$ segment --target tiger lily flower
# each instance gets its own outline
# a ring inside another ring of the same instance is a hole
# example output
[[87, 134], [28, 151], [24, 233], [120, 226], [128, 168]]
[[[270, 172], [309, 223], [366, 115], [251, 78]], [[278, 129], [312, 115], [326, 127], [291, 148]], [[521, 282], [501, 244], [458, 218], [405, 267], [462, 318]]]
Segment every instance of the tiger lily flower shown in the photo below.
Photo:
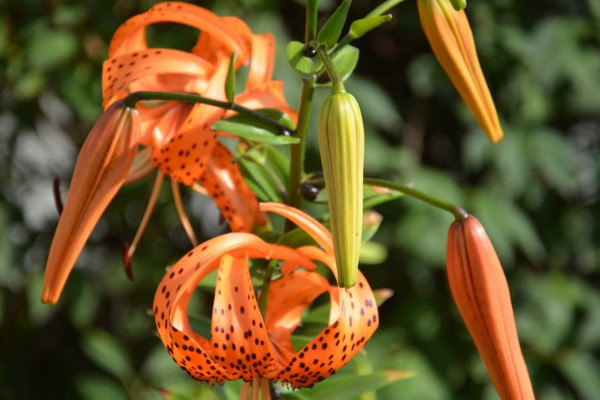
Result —
[[534, 400], [534, 394], [529, 376], [519, 343], [507, 281], [496, 253], [482, 226], [475, 217], [469, 215], [466, 219], [452, 223], [449, 231], [446, 263], [450, 289], [460, 314], [485, 364], [496, 389], [503, 400]]
[[[173, 101], [159, 102], [139, 102], [136, 106], [136, 132], [129, 147], [128, 163], [118, 162], [100, 151], [116, 139], [104, 127], [106, 123], [98, 123], [93, 131], [107, 131], [88, 138], [75, 169], [72, 186], [62, 219], [70, 223], [60, 222], [50, 252], [45, 275], [42, 301], [56, 304], [69, 273], [98, 219], [123, 184], [142, 178], [155, 168], [159, 169], [146, 211], [134, 240], [124, 256], [127, 265], [134, 252], [152, 212], [165, 175], [171, 178], [173, 195], [181, 220], [192, 243], [198, 244], [181, 201], [178, 183], [191, 187], [201, 184], [204, 191], [214, 199], [233, 231], [250, 232], [255, 225], [263, 225], [267, 218], [258, 209], [258, 199], [242, 180], [238, 165], [232, 162], [230, 152], [218, 142], [218, 132], [212, 132], [211, 127], [218, 119], [232, 115], [231, 111], [204, 104], [191, 105]], [[107, 114], [131, 92], [141, 91], [192, 92], [212, 99], [225, 100], [225, 84], [232, 54], [237, 54], [235, 68], [250, 64], [245, 91], [235, 96], [235, 103], [248, 108], [275, 108], [291, 113], [283, 96], [283, 83], [271, 80], [274, 61], [274, 40], [271, 34], [256, 35], [239, 19], [232, 17], [220, 17], [205, 9], [186, 3], [171, 2], [158, 4], [147, 12], [136, 16], [127, 21], [117, 30], [110, 44], [109, 55], [103, 66], [103, 99]], [[147, 48], [144, 31], [149, 24], [171, 22], [189, 25], [203, 31], [191, 52], [168, 49]], [[88, 201], [85, 212], [71, 210], [74, 204], [84, 201], [88, 187], [76, 188], [75, 176], [92, 173], [96, 163], [105, 164], [121, 178], [108, 180], [99, 174], [97, 184], [111, 195], [102, 197], [103, 201]]]
[[[324, 263], [337, 279], [331, 234], [317, 221], [300, 211], [280, 203], [262, 203], [259, 208], [265, 212], [274, 212], [287, 218], [306, 231], [320, 246], [307, 246], [295, 249], [281, 245], [268, 243], [253, 234], [237, 232], [222, 235], [199, 245], [171, 267], [159, 285], [155, 296], [153, 309], [159, 336], [175, 362], [193, 378], [211, 383], [242, 379], [246, 382], [280, 381], [295, 387], [309, 387], [333, 374], [350, 360], [364, 345], [374, 332], [378, 324], [378, 313], [373, 293], [363, 275], [359, 271], [356, 285], [350, 289], [336, 287], [315, 271], [314, 260]], [[211, 338], [205, 338], [192, 330], [187, 313], [188, 303], [199, 282], [214, 269], [218, 269], [211, 323]], [[302, 349], [294, 351], [290, 340], [291, 334], [300, 325], [302, 312], [322, 293], [328, 293], [331, 301], [328, 326]], [[247, 263], [250, 258], [276, 259], [282, 262], [282, 277], [270, 283], [264, 315], [259, 310]]]
[[473, 36], [466, 14], [464, 10], [456, 11], [449, 0], [418, 0], [418, 6], [421, 24], [436, 57], [448, 75], [464, 101], [471, 110], [491, 141], [495, 143], [499, 141], [503, 135], [494, 103], [490, 93], [479, 63]]

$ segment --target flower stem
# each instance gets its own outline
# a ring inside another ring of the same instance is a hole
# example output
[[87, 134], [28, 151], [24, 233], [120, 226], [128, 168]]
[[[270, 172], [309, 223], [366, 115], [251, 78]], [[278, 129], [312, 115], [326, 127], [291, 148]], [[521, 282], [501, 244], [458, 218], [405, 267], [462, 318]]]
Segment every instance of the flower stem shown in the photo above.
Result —
[[306, 16], [305, 39], [306, 43], [313, 41], [317, 38], [317, 33], [318, 11], [318, 4], [319, 0], [307, 0], [306, 5]]
[[412, 187], [387, 181], [385, 180], [373, 178], [364, 178], [364, 184], [368, 185], [384, 187], [403, 193], [406, 195], [414, 198], [451, 213], [455, 216], [456, 221], [464, 220], [469, 214], [464, 209], [457, 205], [433, 196], [418, 190]]
[[342, 79], [337, 72], [324, 46], [318, 46], [317, 51], [324, 65], [331, 80], [333, 88], [332, 91], [334, 93], [341, 93], [345, 92], [344, 84]]
[[154, 100], [165, 101], [178, 101], [190, 103], [198, 103], [205, 104], [233, 111], [250, 116], [256, 119], [274, 126], [282, 135], [290, 135], [290, 129], [272, 118], [255, 110], [249, 109], [233, 102], [221, 101], [204, 97], [196, 94], [190, 93], [162, 92], [142, 91], [132, 93], [122, 100], [127, 107], [135, 107], [136, 102]]
[[[315, 84], [313, 79], [303, 81], [302, 88], [296, 135], [300, 140], [297, 144], [291, 145], [290, 152], [291, 159], [290, 164], [290, 172], [288, 184], [288, 193], [287, 202], [290, 206], [300, 208], [301, 198], [299, 189], [304, 172], [304, 166], [306, 146], [306, 138], [309, 125]], [[286, 221], [286, 231], [291, 229], [291, 225]]]
[[[457, 221], [461, 221], [468, 217], [469, 215], [464, 209], [457, 205], [430, 195], [426, 193], [409, 186], [395, 183], [380, 179], [374, 178], [370, 178], [364, 177], [364, 184], [372, 186], [383, 187], [399, 192], [438, 208], [452, 213]], [[319, 176], [302, 182], [317, 190], [322, 190], [325, 186], [323, 178]]]

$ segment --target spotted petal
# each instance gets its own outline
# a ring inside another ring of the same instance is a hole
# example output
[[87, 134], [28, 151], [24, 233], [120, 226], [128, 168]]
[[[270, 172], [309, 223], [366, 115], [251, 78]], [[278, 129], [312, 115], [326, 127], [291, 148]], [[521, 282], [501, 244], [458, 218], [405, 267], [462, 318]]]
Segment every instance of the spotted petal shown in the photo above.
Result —
[[244, 232], [251, 232], [255, 224], [265, 225], [266, 221], [264, 214], [258, 210], [258, 201], [255, 195], [244, 181], [237, 163], [232, 161], [232, 156], [225, 146], [217, 142], [208, 161], [207, 169], [200, 181], [219, 207], [223, 216], [233, 231]]

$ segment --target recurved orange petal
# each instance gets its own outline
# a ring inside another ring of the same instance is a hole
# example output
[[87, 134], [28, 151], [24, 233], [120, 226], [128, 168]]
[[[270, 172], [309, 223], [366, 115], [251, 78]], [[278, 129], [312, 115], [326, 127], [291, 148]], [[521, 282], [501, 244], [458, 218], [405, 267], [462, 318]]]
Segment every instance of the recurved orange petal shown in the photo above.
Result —
[[[103, 65], [103, 104], [105, 108], [117, 99], [125, 97], [129, 92], [143, 90], [157, 90], [161, 86], [154, 81], [160, 74], [181, 75], [186, 76], [188, 80], [184, 86], [180, 83], [179, 91], [198, 91], [201, 87], [194, 86], [199, 78], [202, 81], [207, 80], [213, 74], [214, 66], [196, 55], [173, 49], [142, 49], [107, 59]], [[134, 87], [128, 87], [134, 83], [145, 78], [145, 84]]]
[[226, 254], [221, 259], [215, 293], [212, 320], [212, 333], [211, 342], [215, 358], [229, 364], [228, 368], [234, 377], [229, 379], [244, 379], [245, 381], [262, 376], [271, 376], [278, 368], [264, 322], [257, 304], [249, 272], [247, 256], [239, 258]]
[[244, 181], [237, 164], [232, 160], [232, 156], [225, 146], [217, 142], [208, 161], [204, 175], [200, 178], [200, 182], [208, 192], [220, 209], [223, 216], [233, 231], [244, 232], [251, 232], [254, 225], [265, 225], [266, 217], [258, 208], [258, 201], [256, 196]]
[[510, 296], [508, 285], [501, 265], [494, 249], [482, 226], [476, 218], [470, 216], [464, 220], [453, 223], [449, 229], [447, 255], [447, 272], [452, 295], [463, 320], [468, 329], [487, 368], [494, 386], [503, 400], [533, 400], [534, 395], [531, 383], [519, 343]]
[[[154, 298], [154, 314], [159, 335], [174, 360], [195, 379], [213, 382], [221, 382], [226, 379], [237, 379], [245, 368], [236, 366], [244, 365], [249, 368], [245, 357], [248, 353], [254, 367], [254, 362], [259, 363], [246, 350], [248, 345], [243, 333], [252, 330], [252, 338], [259, 338], [259, 346], [265, 336], [258, 331], [264, 328], [264, 323], [258, 320], [254, 307], [255, 301], [246, 287], [239, 286], [247, 283], [247, 264], [243, 265], [234, 259], [258, 258], [292, 260], [300, 264], [311, 265], [309, 261], [290, 248], [266, 243], [254, 235], [243, 233], [229, 233], [210, 240], [196, 247], [173, 266], [161, 282]], [[229, 310], [229, 301], [234, 299], [223, 296], [214, 303], [218, 314], [225, 318], [226, 312], [233, 311], [226, 316], [233, 322], [234, 316], [245, 322], [232, 326], [240, 335], [231, 336], [231, 321], [229, 326], [224, 326], [225, 320], [215, 319], [213, 309], [213, 321], [215, 325], [211, 326], [211, 333], [219, 327], [219, 336], [213, 333], [214, 343], [195, 333], [190, 325], [187, 313], [188, 303], [198, 283], [210, 272], [218, 267], [224, 257], [220, 286], [217, 290], [233, 291], [238, 308]], [[272, 355], [265, 352], [261, 359], [261, 367], [271, 371], [270, 362]], [[236, 352], [232, 360], [221, 359], [223, 350]], [[241, 309], [244, 298], [236, 294], [236, 287], [244, 293], [249, 309]], [[250, 319], [242, 317], [248, 311]], [[246, 268], [246, 273], [240, 270]]]
[[42, 291], [42, 301], [53, 304], [57, 302], [70, 272], [98, 220], [126, 178], [135, 158], [140, 130], [137, 110], [125, 107], [122, 102], [116, 102], [104, 112], [88, 136], [79, 154], [64, 209], [59, 220], [48, 258]]
[[[226, 50], [228, 55], [234, 52], [238, 55], [237, 59], [240, 65], [246, 64], [249, 54], [243, 35], [248, 29], [244, 23], [245, 29], [205, 9], [191, 4], [179, 2], [164, 2], [156, 5], [145, 13], [134, 16], [121, 25], [112, 38], [109, 50], [109, 58], [147, 48], [145, 33], [145, 28], [149, 25], [162, 22], [171, 22], [183, 24], [199, 29], [201, 33], [198, 43], [193, 51], [197, 55], [205, 56], [207, 60], [212, 61], [214, 49], [221, 49]], [[208, 44], [216, 44], [216, 47], [206, 48]]]
[[[170, 132], [170, 136], [165, 136], [162, 143], [155, 143], [153, 147], [152, 160], [163, 172], [179, 182], [191, 187], [195, 182], [199, 180], [205, 169], [212, 150], [216, 143], [216, 134], [210, 130], [211, 124], [224, 115], [225, 111], [219, 108], [205, 104], [195, 104], [178, 130]], [[219, 63], [214, 74], [211, 79], [206, 90], [202, 95], [206, 97], [218, 100], [225, 99], [224, 87], [228, 69], [228, 59], [222, 58]]]
[[275, 58], [275, 40], [272, 34], [268, 33], [257, 35], [251, 35], [251, 61], [246, 84], [247, 89], [251, 88], [257, 85], [271, 80], [273, 72]]

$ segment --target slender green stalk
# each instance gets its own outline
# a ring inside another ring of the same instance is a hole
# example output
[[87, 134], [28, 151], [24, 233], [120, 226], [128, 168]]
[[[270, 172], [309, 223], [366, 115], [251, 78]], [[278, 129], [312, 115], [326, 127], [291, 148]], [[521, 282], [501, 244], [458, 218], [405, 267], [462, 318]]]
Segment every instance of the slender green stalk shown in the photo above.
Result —
[[[366, 15], [364, 18], [375, 17], [383, 15], [392, 8], [406, 0], [387, 0], [382, 3]], [[341, 49], [355, 39], [348, 31], [336, 45], [331, 52], [332, 55], [339, 51]]]
[[383, 15], [392, 8], [399, 4], [403, 2], [405, 0], [387, 0], [382, 3], [370, 12], [367, 14], [365, 18], [379, 16]]
[[269, 291], [270, 284], [273, 273], [276, 266], [279, 260], [271, 260], [268, 264], [265, 272], [263, 284], [262, 284], [259, 292], [258, 301], [258, 305], [262, 315], [264, 316], [266, 312], [267, 302]]
[[[464, 209], [457, 205], [435, 197], [409, 186], [391, 182], [381, 179], [364, 177], [364, 185], [384, 187], [401, 193], [436, 207], [452, 213], [457, 221], [465, 220], [469, 215]], [[309, 179], [305, 183], [320, 190], [326, 186], [323, 178], [318, 177]]]
[[412, 187], [387, 181], [385, 180], [373, 178], [364, 178], [364, 184], [368, 185], [384, 187], [406, 194], [406, 195], [422, 201], [436, 207], [452, 213], [457, 221], [460, 221], [468, 217], [468, 213], [464, 209], [457, 205], [444, 200], [440, 199], [418, 190]]
[[318, 11], [318, 0], [307, 0], [306, 5], [306, 16], [305, 39], [306, 43], [313, 41], [317, 38], [317, 33]]
[[178, 101], [190, 103], [198, 103], [205, 104], [233, 111], [250, 116], [256, 119], [269, 124], [277, 128], [281, 134], [290, 134], [289, 128], [270, 117], [257, 111], [247, 108], [235, 103], [216, 100], [200, 96], [196, 94], [190, 93], [162, 92], [143, 91], [132, 93], [122, 100], [127, 107], [135, 107], [135, 104], [140, 101], [150, 101], [154, 100], [165, 101]]
[[[299, 143], [291, 146], [290, 176], [289, 175], [287, 204], [294, 207], [298, 208], [301, 202], [301, 198], [299, 190], [304, 172], [304, 165], [306, 145], [306, 138], [309, 125], [315, 84], [314, 79], [303, 81], [302, 86], [301, 98], [296, 132], [296, 136], [300, 139]], [[286, 223], [286, 230], [291, 227], [290, 223]]]
[[331, 80], [333, 88], [333, 93], [341, 93], [345, 92], [344, 84], [342, 79], [337, 72], [329, 56], [325, 47], [320, 46], [316, 49], [324, 65]]

